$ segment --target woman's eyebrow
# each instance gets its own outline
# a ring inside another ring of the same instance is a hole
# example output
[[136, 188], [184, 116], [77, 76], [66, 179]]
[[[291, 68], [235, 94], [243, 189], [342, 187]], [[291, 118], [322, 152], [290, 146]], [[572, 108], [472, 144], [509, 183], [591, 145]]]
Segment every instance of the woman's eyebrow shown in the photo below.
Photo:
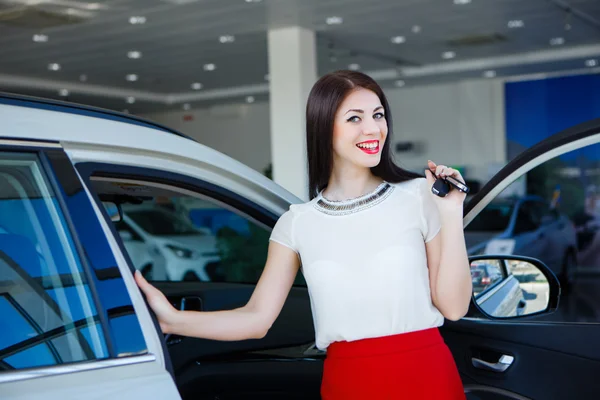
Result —
[[[344, 114], [350, 113], [348, 112], [353, 112], [364, 113], [364, 110], [360, 109], [350, 109]], [[384, 108], [382, 107], [384, 106], [378, 106], [372, 111], [376, 111]]]

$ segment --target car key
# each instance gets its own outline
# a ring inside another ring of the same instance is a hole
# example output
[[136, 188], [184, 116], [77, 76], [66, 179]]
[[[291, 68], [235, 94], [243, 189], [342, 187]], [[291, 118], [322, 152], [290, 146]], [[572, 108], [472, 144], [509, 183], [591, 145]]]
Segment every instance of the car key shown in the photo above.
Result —
[[455, 188], [460, 191], [468, 194], [470, 190], [468, 186], [463, 183], [452, 177], [448, 177], [444, 178], [437, 178], [432, 188], [432, 192], [440, 197], [446, 197], [452, 188]]

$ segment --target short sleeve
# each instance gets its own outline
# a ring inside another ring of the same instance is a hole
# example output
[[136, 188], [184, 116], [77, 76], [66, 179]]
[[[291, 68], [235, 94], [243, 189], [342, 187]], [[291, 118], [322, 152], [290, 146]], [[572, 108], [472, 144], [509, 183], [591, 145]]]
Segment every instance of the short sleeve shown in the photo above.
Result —
[[426, 243], [432, 240], [439, 232], [441, 228], [441, 221], [439, 211], [432, 197], [430, 186], [427, 180], [421, 177], [419, 184], [419, 190], [421, 199], [422, 225], [422, 232], [424, 240]]
[[280, 217], [272, 231], [271, 235], [269, 240], [276, 242], [287, 247], [291, 249], [297, 253], [298, 252], [294, 238], [294, 214], [291, 209]]

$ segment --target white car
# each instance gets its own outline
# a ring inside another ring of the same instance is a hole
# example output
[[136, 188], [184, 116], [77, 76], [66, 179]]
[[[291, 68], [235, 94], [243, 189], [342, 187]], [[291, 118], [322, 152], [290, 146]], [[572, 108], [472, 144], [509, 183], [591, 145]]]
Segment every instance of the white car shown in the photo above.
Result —
[[[256, 171], [167, 128], [127, 115], [60, 102], [0, 94], [0, 243], [0, 395], [1, 399], [56, 400], [81, 399], [319, 399], [324, 354], [314, 349], [314, 331], [307, 287], [293, 287], [277, 320], [263, 339], [234, 342], [202, 340], [174, 336], [164, 337], [133, 278], [134, 262], [116, 229], [122, 216], [104, 204], [120, 205], [122, 209], [151, 200], [199, 198], [247, 220], [249, 229], [239, 230], [220, 217], [214, 233], [221, 257], [222, 275], [212, 282], [154, 282], [177, 307], [188, 310], [216, 310], [240, 307], [247, 303], [266, 259], [269, 233], [279, 216], [300, 200]], [[523, 316], [493, 319], [473, 303], [466, 319], [445, 323], [440, 331], [453, 354], [468, 394], [483, 398], [592, 398], [600, 391], [598, 377], [600, 324], [537, 323], [534, 318], [520, 324]], [[465, 208], [465, 225], [517, 177], [555, 156], [600, 142], [600, 122], [575, 129], [529, 149], [486, 185]], [[531, 271], [518, 279], [535, 278], [537, 302], [543, 303], [534, 317], [543, 320], [558, 307], [559, 285], [552, 272], [539, 261], [530, 259]], [[489, 297], [502, 288], [502, 281], [489, 290]], [[179, 254], [199, 250], [194, 243]], [[169, 244], [184, 248], [179, 240]]]
[[122, 222], [117, 225], [117, 229], [136, 268], [141, 270], [148, 279], [158, 281], [212, 281], [214, 277], [211, 272], [217, 269], [220, 260], [215, 237], [210, 230], [195, 227], [187, 220], [175, 213], [158, 206], [132, 206], [123, 209]]

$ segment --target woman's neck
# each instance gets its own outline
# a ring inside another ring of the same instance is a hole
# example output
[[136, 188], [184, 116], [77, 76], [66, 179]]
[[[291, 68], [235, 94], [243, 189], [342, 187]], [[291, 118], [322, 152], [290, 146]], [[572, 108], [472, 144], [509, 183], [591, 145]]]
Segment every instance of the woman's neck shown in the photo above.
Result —
[[356, 198], [371, 192], [377, 188], [384, 180], [372, 174], [370, 169], [360, 171], [338, 171], [334, 170], [331, 175], [326, 188], [323, 192], [323, 196], [329, 200], [336, 201], [342, 201]]

